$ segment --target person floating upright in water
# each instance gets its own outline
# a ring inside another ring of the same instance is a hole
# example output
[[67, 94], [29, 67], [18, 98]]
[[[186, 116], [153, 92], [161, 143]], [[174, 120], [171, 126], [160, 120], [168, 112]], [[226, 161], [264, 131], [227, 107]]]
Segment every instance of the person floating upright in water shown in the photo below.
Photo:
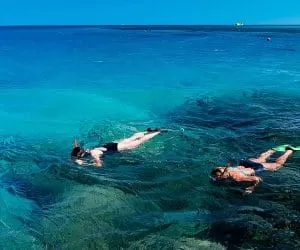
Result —
[[[288, 157], [292, 155], [293, 151], [300, 150], [300, 147], [293, 147], [289, 145], [283, 145], [278, 147], [273, 148], [263, 153], [257, 158], [242, 159], [237, 167], [230, 167], [230, 164], [228, 164], [224, 167], [217, 167], [212, 170], [210, 178], [211, 178], [213, 182], [217, 182], [221, 180], [228, 179], [232, 179], [238, 183], [242, 182], [246, 182], [252, 184], [245, 189], [245, 194], [249, 194], [253, 192], [255, 188], [262, 180], [261, 178], [255, 175], [256, 174], [262, 171], [276, 171], [281, 168], [288, 158]], [[271, 162], [266, 162], [269, 157], [277, 151], [280, 152], [284, 151], [284, 154], [279, 157], [275, 162], [269, 163]]]
[[73, 149], [71, 153], [71, 156], [75, 163], [79, 165], [87, 165], [99, 167], [103, 165], [102, 164], [101, 157], [108, 153], [120, 152], [129, 150], [134, 149], [159, 134], [163, 132], [167, 132], [167, 130], [161, 129], [153, 129], [149, 128], [144, 132], [139, 132], [128, 138], [114, 142], [110, 142], [100, 147], [96, 147], [91, 149], [85, 149], [79, 146], [76, 140], [73, 143]]

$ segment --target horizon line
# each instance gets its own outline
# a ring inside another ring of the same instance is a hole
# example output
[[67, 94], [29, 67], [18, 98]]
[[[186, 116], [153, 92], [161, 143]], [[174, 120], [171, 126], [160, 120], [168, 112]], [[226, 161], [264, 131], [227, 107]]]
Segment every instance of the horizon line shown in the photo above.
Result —
[[243, 24], [242, 26], [238, 26], [235, 24], [15, 24], [1, 25], [0, 23], [0, 27], [83, 27], [81, 26], [90, 27], [96, 27], [100, 26], [105, 27], [118, 26], [116, 27], [123, 26], [173, 26], [228, 26], [232, 27], [232, 26], [236, 27], [240, 27], [261, 26], [300, 26], [300, 22], [299, 24]]

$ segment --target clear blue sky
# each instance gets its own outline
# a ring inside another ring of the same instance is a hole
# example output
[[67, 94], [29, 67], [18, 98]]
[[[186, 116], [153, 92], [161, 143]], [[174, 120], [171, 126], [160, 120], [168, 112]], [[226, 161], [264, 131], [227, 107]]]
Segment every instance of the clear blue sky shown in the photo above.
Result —
[[44, 25], [75, 24], [73, 25], [86, 24], [232, 24], [238, 21], [242, 21], [246, 24], [300, 24], [300, 0], [71, 0], [0, 0], [0, 25]]

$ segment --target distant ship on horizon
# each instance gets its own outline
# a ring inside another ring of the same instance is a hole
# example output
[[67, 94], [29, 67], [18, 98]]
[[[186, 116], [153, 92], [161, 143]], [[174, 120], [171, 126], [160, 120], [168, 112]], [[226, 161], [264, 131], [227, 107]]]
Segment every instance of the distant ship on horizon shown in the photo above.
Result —
[[240, 27], [240, 26], [244, 26], [244, 23], [242, 22], [237, 22], [236, 21], [235, 26]]

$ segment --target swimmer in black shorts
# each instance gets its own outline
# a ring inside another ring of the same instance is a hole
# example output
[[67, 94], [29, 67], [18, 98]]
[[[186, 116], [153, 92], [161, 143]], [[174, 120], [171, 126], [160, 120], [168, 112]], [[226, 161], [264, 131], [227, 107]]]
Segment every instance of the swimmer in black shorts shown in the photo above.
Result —
[[162, 129], [153, 129], [149, 128], [144, 132], [139, 132], [128, 138], [115, 142], [106, 143], [105, 145], [91, 149], [85, 149], [80, 147], [75, 139], [73, 145], [73, 149], [71, 153], [71, 156], [75, 163], [79, 165], [90, 165], [99, 167], [103, 165], [102, 164], [101, 158], [104, 154], [125, 151], [137, 148], [137, 147], [161, 133], [167, 131]]
[[251, 184], [250, 186], [245, 189], [245, 193], [248, 194], [253, 193], [254, 189], [262, 179], [254, 175], [262, 171], [275, 171], [281, 168], [288, 158], [288, 157], [292, 155], [293, 151], [291, 147], [287, 146], [285, 149], [285, 153], [279, 157], [276, 161], [272, 163], [266, 162], [269, 157], [277, 151], [271, 149], [266, 152], [262, 153], [258, 158], [242, 159], [237, 167], [230, 167], [230, 164], [224, 167], [217, 167], [213, 169], [210, 176], [213, 182], [217, 182], [221, 180], [228, 179], [232, 179], [237, 182], [247, 182]]

